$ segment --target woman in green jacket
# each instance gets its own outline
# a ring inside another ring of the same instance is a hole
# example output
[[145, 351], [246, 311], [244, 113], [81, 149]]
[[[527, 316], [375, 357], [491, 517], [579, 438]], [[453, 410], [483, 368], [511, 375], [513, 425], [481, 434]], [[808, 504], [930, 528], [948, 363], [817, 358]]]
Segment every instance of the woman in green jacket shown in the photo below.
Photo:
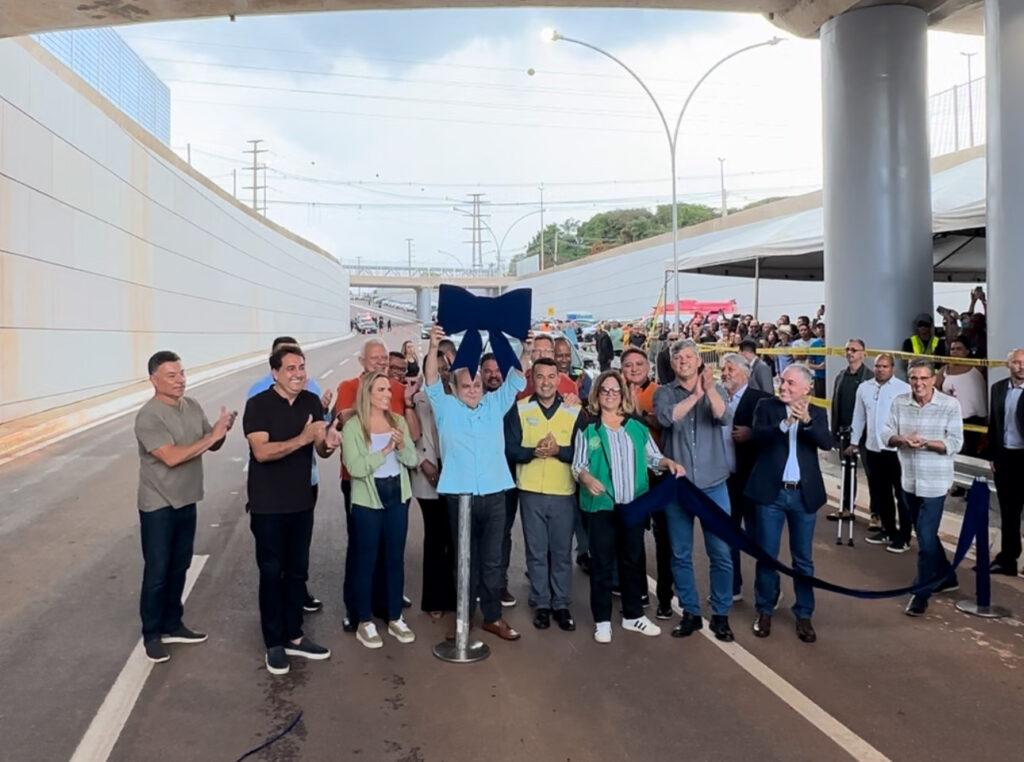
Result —
[[344, 426], [342, 432], [342, 455], [344, 464], [352, 478], [352, 539], [351, 550], [354, 554], [353, 613], [359, 622], [355, 637], [367, 648], [380, 648], [384, 644], [372, 621], [371, 606], [373, 575], [379, 550], [383, 547], [385, 555], [388, 632], [401, 643], [412, 643], [416, 638], [402, 617], [402, 598], [404, 583], [404, 556], [408, 524], [408, 510], [411, 493], [409, 469], [417, 466], [417, 455], [405, 421], [390, 411], [391, 383], [384, 373], [368, 373], [360, 381], [356, 399], [356, 413]]
[[588, 407], [589, 417], [579, 416], [574, 437], [573, 473], [580, 486], [580, 508], [584, 512], [590, 543], [591, 565], [591, 608], [595, 623], [595, 640], [600, 643], [611, 642], [612, 576], [614, 564], [618, 563], [624, 629], [650, 636], [660, 635], [660, 629], [643, 614], [641, 597], [646, 589], [646, 572], [641, 563], [644, 537], [644, 525], [625, 526], [619, 507], [634, 500], [649, 490], [648, 469], [660, 473], [667, 470], [678, 478], [686, 474], [682, 466], [663, 456], [646, 426], [634, 416], [624, 379], [614, 370], [601, 373], [592, 386]]

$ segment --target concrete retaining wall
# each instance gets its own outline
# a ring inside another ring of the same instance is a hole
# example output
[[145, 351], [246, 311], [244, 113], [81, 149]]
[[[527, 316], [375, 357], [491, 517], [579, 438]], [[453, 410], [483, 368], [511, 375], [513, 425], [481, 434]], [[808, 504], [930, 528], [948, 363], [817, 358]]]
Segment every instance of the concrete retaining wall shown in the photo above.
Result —
[[206, 365], [267, 348], [275, 335], [292, 334], [307, 344], [341, 335], [349, 331], [348, 274], [327, 252], [252, 213], [188, 166], [111, 105], [33, 41], [0, 40], [0, 423], [110, 392], [144, 378], [146, 359], [159, 348], [177, 350], [187, 367]]

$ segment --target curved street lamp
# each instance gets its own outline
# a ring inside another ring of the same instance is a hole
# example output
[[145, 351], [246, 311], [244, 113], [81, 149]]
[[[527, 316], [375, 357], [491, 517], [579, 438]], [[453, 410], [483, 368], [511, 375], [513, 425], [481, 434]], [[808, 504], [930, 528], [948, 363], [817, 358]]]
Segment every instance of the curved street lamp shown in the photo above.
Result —
[[592, 44], [576, 39], [565, 37], [552, 28], [544, 28], [541, 33], [542, 40], [546, 42], [565, 41], [588, 48], [612, 60], [628, 72], [642, 88], [654, 105], [661, 120], [669, 143], [672, 184], [671, 219], [672, 223], [672, 246], [675, 313], [675, 321], [677, 330], [680, 324], [678, 304], [679, 305], [678, 253], [677, 248], [678, 225], [676, 162], [678, 136], [682, 120], [694, 95], [703, 82], [720, 66], [729, 60], [747, 51], [766, 46], [773, 46], [784, 40], [777, 37], [758, 43], [746, 46], [732, 52], [722, 58], [709, 68], [691, 89], [683, 105], [675, 124], [675, 129], [671, 130], [661, 106], [651, 91], [641, 78], [624, 62], [610, 53]]
[[[502, 269], [502, 251], [506, 239], [513, 227], [521, 221], [533, 215], [543, 213], [543, 209], [538, 209], [525, 213], [510, 224], [499, 242], [495, 233], [491, 227], [482, 218], [478, 221], [487, 229], [495, 243], [497, 258], [497, 267], [500, 276]], [[543, 237], [543, 228], [541, 232], [541, 237]]]

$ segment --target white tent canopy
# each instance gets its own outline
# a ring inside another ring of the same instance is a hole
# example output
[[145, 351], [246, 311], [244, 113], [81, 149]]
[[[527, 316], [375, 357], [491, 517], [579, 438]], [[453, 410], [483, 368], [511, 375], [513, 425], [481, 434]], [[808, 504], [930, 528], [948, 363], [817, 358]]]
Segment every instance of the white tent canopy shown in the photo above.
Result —
[[[823, 259], [824, 237], [822, 207], [812, 209], [738, 227], [706, 245], [692, 250], [680, 264], [680, 271], [717, 275], [788, 280], [823, 281]], [[934, 278], [936, 282], [971, 282], [984, 280], [986, 263], [984, 234], [986, 205], [985, 157], [978, 157], [932, 175], [933, 243]], [[667, 261], [666, 270], [672, 270], [672, 261]]]

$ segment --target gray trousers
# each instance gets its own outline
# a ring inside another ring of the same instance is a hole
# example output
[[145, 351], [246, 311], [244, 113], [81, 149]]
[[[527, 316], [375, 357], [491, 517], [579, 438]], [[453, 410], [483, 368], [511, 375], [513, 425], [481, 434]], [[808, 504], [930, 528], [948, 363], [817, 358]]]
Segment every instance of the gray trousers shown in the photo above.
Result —
[[572, 568], [572, 543], [576, 517], [576, 500], [574, 495], [549, 495], [520, 491], [519, 496], [528, 574], [531, 588], [528, 604], [537, 608], [568, 609], [571, 603]]

